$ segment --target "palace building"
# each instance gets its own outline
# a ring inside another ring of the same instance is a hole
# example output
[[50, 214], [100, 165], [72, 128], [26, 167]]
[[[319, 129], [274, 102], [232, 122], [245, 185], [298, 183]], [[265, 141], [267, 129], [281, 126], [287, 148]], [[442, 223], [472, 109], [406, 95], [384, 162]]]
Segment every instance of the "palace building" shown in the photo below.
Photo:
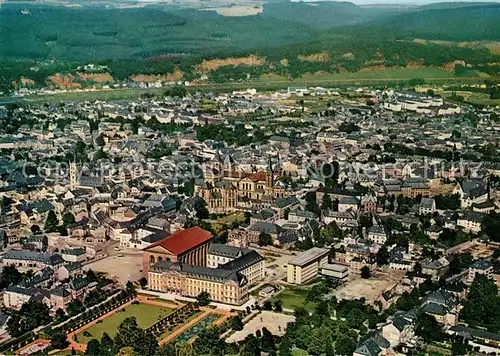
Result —
[[161, 261], [165, 261], [185, 263], [200, 266], [206, 266], [206, 261], [209, 244], [213, 236], [210, 232], [204, 230], [196, 226], [179, 231], [163, 239], [158, 241], [143, 249], [143, 273], [147, 276], [151, 266]]
[[204, 291], [208, 292], [211, 300], [228, 304], [236, 305], [240, 305], [244, 303], [248, 300], [248, 282], [247, 277], [243, 274], [234, 270], [230, 270], [197, 266], [191, 264], [167, 261], [163, 260], [152, 266], [149, 272], [148, 281], [149, 288], [156, 291], [173, 293], [188, 297], [195, 297]]

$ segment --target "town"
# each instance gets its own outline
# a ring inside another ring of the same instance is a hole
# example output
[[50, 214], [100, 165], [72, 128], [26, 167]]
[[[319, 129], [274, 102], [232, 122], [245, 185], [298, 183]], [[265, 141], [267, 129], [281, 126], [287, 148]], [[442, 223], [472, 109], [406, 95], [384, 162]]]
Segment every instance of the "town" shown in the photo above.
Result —
[[55, 103], [11, 103], [0, 106], [0, 220], [1, 272], [0, 354], [96, 355], [345, 355], [368, 356], [411, 354], [437, 354], [452, 355], [500, 353], [500, 106], [473, 105], [455, 94], [440, 97], [441, 87], [420, 85], [410, 88], [330, 88], [298, 86], [276, 91], [244, 90], [229, 92], [199, 92], [176, 83], [162, 96], [146, 95], [134, 100], [100, 101], [63, 101]]

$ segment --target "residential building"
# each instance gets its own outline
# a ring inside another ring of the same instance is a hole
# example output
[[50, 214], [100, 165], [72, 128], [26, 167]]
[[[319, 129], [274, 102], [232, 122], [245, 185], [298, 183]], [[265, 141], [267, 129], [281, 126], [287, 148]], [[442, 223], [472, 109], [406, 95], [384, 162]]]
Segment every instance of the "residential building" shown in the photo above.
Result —
[[485, 261], [479, 260], [480, 261], [475, 261], [469, 268], [469, 269], [467, 277], [467, 283], [470, 284], [473, 282], [477, 274], [484, 275], [488, 278], [492, 278], [493, 272], [493, 266], [489, 261]]
[[436, 204], [434, 199], [433, 198], [429, 198], [423, 197], [421, 200], [419, 208], [419, 214], [423, 215], [432, 214], [436, 211]]

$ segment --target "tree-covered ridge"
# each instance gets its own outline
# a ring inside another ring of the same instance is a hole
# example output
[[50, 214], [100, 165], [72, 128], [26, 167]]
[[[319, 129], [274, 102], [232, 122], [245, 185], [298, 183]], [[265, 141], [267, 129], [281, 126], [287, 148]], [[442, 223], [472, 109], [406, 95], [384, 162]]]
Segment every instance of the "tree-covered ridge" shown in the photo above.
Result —
[[181, 73], [184, 80], [199, 79], [198, 65], [205, 60], [254, 55], [264, 59], [263, 64], [218, 66], [207, 73], [210, 82], [238, 81], [258, 78], [265, 73], [292, 78], [314, 73], [342, 73], [391, 67], [424, 66], [442, 67], [455, 61], [462, 61], [473, 67], [466, 70], [468, 76], [472, 69], [498, 77], [500, 66], [490, 64], [500, 62], [500, 57], [479, 44], [474, 47], [433, 43], [415, 43], [412, 39], [448, 40], [457, 41], [483, 39], [497, 40], [500, 35], [500, 5], [480, 4], [464, 7], [424, 8], [415, 10], [383, 8], [363, 8], [350, 3], [323, 3], [315, 4], [278, 2], [265, 5], [264, 14], [235, 18], [225, 17], [209, 11], [169, 9], [159, 6], [154, 6], [137, 9], [73, 8], [42, 6], [28, 6], [31, 14], [21, 15], [21, 5], [3, 5], [0, 11], [0, 92], [6, 92], [15, 85], [47, 86], [47, 78], [57, 73], [69, 73], [83, 88], [93, 84], [92, 80], [81, 79], [79, 65], [91, 62], [101, 64], [113, 81], [129, 81], [135, 74], [162, 75], [176, 72]]

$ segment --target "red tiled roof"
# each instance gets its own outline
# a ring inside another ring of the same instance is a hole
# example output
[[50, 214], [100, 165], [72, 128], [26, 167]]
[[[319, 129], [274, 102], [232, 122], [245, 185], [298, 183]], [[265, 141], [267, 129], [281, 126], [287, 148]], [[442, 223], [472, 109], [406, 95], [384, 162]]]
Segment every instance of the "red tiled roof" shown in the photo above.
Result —
[[263, 171], [259, 171], [247, 177], [249, 179], [253, 181], [254, 182], [262, 181], [266, 181], [267, 177], [267, 173]]
[[206, 242], [210, 240], [213, 236], [211, 233], [196, 226], [177, 232], [163, 239], [158, 241], [146, 248], [146, 250], [159, 245], [168, 250], [172, 253], [178, 256], [193, 248]]

